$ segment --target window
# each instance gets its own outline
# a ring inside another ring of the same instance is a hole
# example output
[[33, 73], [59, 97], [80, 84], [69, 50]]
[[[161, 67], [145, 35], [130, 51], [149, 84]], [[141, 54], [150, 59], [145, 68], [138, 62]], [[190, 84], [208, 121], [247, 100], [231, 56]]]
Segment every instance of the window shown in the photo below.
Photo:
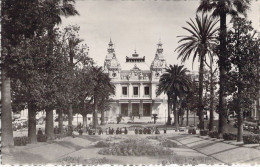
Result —
[[127, 95], [127, 87], [122, 87], [122, 93], [123, 95]]
[[144, 89], [145, 95], [149, 95], [150, 93], [149, 87], [145, 87]]
[[138, 87], [134, 87], [133, 89], [134, 95], [138, 95]]

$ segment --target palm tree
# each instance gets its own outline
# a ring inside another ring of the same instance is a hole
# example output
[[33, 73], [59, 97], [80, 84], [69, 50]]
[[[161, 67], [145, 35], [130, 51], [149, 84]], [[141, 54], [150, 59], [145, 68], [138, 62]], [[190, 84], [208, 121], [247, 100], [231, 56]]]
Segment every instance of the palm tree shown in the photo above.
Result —
[[218, 107], [219, 113], [219, 123], [218, 128], [219, 138], [223, 138], [224, 128], [224, 124], [226, 123], [226, 119], [225, 117], [226, 113], [224, 105], [225, 99], [225, 76], [228, 69], [227, 60], [227, 45], [226, 40], [227, 34], [226, 19], [227, 15], [236, 16], [239, 14], [243, 14], [246, 15], [246, 12], [249, 8], [250, 4], [250, 0], [201, 0], [200, 4], [197, 10], [197, 12], [212, 12], [212, 16], [215, 17], [219, 17], [220, 19], [220, 28], [219, 43], [220, 41], [219, 50], [219, 56], [218, 54], [219, 61], [218, 65], [220, 74], [219, 77], [219, 103]]
[[[53, 54], [53, 44], [55, 36], [54, 33], [54, 26], [61, 23], [61, 17], [62, 15], [66, 17], [71, 16], [77, 15], [79, 14], [75, 8], [74, 6], [75, 0], [46, 0], [41, 3], [42, 7], [43, 17], [45, 20], [46, 18], [46, 26], [48, 33], [49, 36], [51, 40], [50, 41], [48, 53], [49, 55]], [[53, 134], [53, 111], [52, 109], [48, 109], [47, 111], [46, 109], [46, 124], [47, 122], [51, 125], [46, 126], [45, 130], [47, 135], [52, 138]], [[69, 126], [72, 126], [72, 102], [69, 106]], [[73, 54], [70, 54], [70, 64], [73, 64]]]
[[184, 42], [179, 46], [175, 49], [179, 52], [178, 58], [182, 58], [182, 62], [184, 62], [189, 58], [192, 53], [194, 53], [193, 58], [193, 63], [197, 56], [200, 61], [199, 74], [199, 103], [198, 112], [200, 123], [200, 129], [204, 129], [204, 125], [203, 110], [204, 107], [202, 102], [203, 94], [203, 81], [204, 67], [204, 63], [206, 58], [206, 54], [210, 53], [216, 44], [216, 34], [218, 30], [219, 29], [215, 28], [216, 25], [218, 21], [210, 17], [202, 15], [202, 18], [198, 17], [198, 15], [197, 15], [195, 20], [196, 22], [190, 19], [191, 21], [186, 23], [191, 27], [189, 28], [184, 27], [182, 28], [186, 30], [192, 35], [188, 36], [178, 36], [182, 38], [179, 42]]
[[[166, 71], [160, 78], [157, 92], [157, 96], [163, 93], [167, 94], [168, 98], [168, 105], [169, 103], [169, 99], [173, 100], [170, 100], [170, 104], [173, 104], [174, 116], [174, 120], [176, 131], [178, 130], [179, 126], [178, 121], [177, 102], [181, 102], [186, 94], [190, 91], [190, 83], [191, 85], [190, 79], [187, 74], [189, 71], [182, 65], [183, 66], [173, 65], [175, 66], [170, 65], [167, 69], [166, 67]], [[168, 110], [168, 116], [170, 111], [171, 110]], [[169, 116], [168, 119], [169, 121]]]
[[[103, 68], [101, 67], [92, 67], [92, 76], [91, 76], [94, 83], [94, 104], [93, 121], [93, 125], [95, 129], [98, 123], [97, 115], [98, 105], [100, 101], [101, 103], [103, 98], [108, 99], [110, 95], [115, 93], [115, 87], [111, 82], [111, 80], [108, 75], [103, 72]], [[103, 118], [100, 119], [104, 121], [104, 109], [101, 114]], [[104, 123], [103, 121], [102, 123]]]

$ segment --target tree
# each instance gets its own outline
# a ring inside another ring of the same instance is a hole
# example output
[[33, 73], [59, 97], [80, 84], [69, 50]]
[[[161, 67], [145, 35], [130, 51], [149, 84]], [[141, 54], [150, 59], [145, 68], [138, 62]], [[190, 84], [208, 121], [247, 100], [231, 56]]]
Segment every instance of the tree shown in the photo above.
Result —
[[31, 37], [39, 27], [41, 21], [37, 17], [38, 8], [37, 7], [38, 2], [32, 1], [22, 0], [18, 1], [12, 0], [5, 0], [1, 2], [2, 7], [2, 11], [1, 15], [2, 21], [2, 29], [1, 33], [2, 37], [1, 36], [2, 42], [2, 53], [1, 66], [2, 74], [1, 72], [2, 78], [1, 76], [2, 85], [1, 90], [3, 93], [1, 104], [2, 104], [2, 146], [5, 147], [14, 146], [13, 139], [11, 109], [11, 93], [10, 86], [11, 82], [10, 77], [15, 77], [16, 74], [14, 69], [16, 67], [11, 56], [11, 48], [14, 48], [19, 42], [21, 36]]
[[199, 127], [200, 129], [204, 129], [204, 120], [203, 107], [204, 109], [203, 102], [203, 84], [204, 64], [206, 57], [207, 54], [211, 53], [216, 44], [216, 34], [218, 30], [215, 26], [216, 25], [218, 21], [210, 17], [202, 15], [202, 19], [197, 15], [195, 21], [196, 19], [196, 23], [192, 20], [186, 23], [190, 26], [190, 29], [185, 27], [182, 28], [186, 30], [192, 35], [188, 36], [178, 36], [182, 38], [179, 42], [186, 42], [178, 46], [176, 50], [179, 52], [178, 58], [182, 57], [182, 62], [184, 62], [189, 58], [192, 53], [194, 53], [193, 58], [193, 62], [197, 57], [197, 55], [200, 62], [199, 73], [199, 103], [198, 114], [200, 122]]
[[88, 56], [89, 47], [85, 44], [81, 42], [84, 40], [79, 39], [78, 30], [79, 32], [80, 27], [74, 25], [68, 26], [63, 29], [59, 31], [58, 38], [58, 46], [54, 45], [54, 51], [58, 50], [60, 55], [63, 56], [58, 60], [62, 63], [59, 68], [58, 73], [55, 78], [55, 84], [58, 85], [53, 99], [56, 99], [56, 103], [55, 107], [59, 112], [59, 124], [60, 130], [62, 133], [62, 126], [63, 114], [68, 114], [70, 131], [72, 126], [73, 110], [74, 106], [79, 104], [84, 98], [87, 94], [87, 89], [92, 83], [87, 80], [82, 82], [83, 73], [85, 73], [93, 63], [92, 58], [91, 60]]
[[[51, 55], [53, 51], [54, 47], [52, 42], [55, 35], [54, 32], [54, 26], [61, 23], [61, 15], [65, 16], [65, 17], [77, 15], [79, 14], [75, 8], [74, 5], [75, 1], [73, 0], [45, 0], [47, 1], [42, 1], [41, 5], [43, 6], [43, 17], [45, 20], [48, 33], [48, 35], [50, 38], [50, 42], [48, 46], [49, 47], [48, 51], [49, 55]], [[50, 124], [53, 124], [53, 106], [46, 108], [46, 127], [45, 131], [49, 137], [53, 136], [53, 125]], [[69, 125], [72, 126], [72, 104], [70, 104], [69, 107]], [[73, 58], [74, 57], [70, 58], [72, 69], [73, 67]], [[49, 127], [48, 123], [49, 124], [51, 125]], [[70, 57], [72, 56], [71, 54]]]
[[219, 103], [218, 107], [219, 113], [219, 123], [218, 128], [219, 138], [223, 138], [223, 134], [225, 130], [224, 127], [225, 122], [226, 124], [226, 117], [225, 119], [226, 114], [225, 101], [225, 92], [226, 72], [230, 70], [230, 66], [227, 59], [228, 59], [227, 52], [227, 43], [226, 39], [227, 35], [226, 19], [227, 15], [237, 16], [239, 14], [243, 14], [245, 15], [247, 10], [249, 9], [250, 1], [251, 0], [201, 0], [200, 4], [197, 10], [198, 12], [202, 11], [203, 12], [212, 12], [212, 16], [215, 17], [219, 17], [220, 19], [220, 27], [219, 42], [220, 42], [218, 50], [218, 54], [219, 80]]
[[181, 104], [181, 103], [184, 98], [185, 94], [187, 94], [190, 90], [191, 82], [189, 77], [187, 73], [190, 72], [182, 65], [183, 66], [173, 65], [175, 66], [170, 65], [167, 69], [166, 67], [166, 71], [160, 78], [158, 88], [156, 94], [159, 95], [164, 92], [166, 94], [171, 97], [167, 100], [172, 99], [171, 102], [173, 104], [174, 116], [174, 123], [176, 128], [176, 132], [179, 128], [178, 119], [177, 105], [178, 103]]
[[[206, 105], [209, 104], [210, 117], [209, 122], [209, 131], [212, 131], [213, 129], [214, 109], [215, 111], [216, 106], [216, 102], [217, 98], [215, 96], [215, 92], [217, 81], [217, 77], [216, 72], [217, 74], [217, 68], [213, 69], [213, 56], [210, 56], [210, 60], [209, 58], [210, 63], [208, 64], [205, 60], [205, 64], [208, 66], [209, 70], [210, 71], [206, 71], [206, 76], [205, 81], [209, 87], [209, 92], [210, 96], [209, 101], [207, 99], [205, 103]], [[207, 87], [206, 89], [206, 93], [208, 91]]]
[[98, 123], [97, 116], [97, 114], [98, 106], [101, 101], [102, 103], [102, 97], [106, 97], [108, 99], [109, 96], [115, 93], [115, 87], [111, 82], [111, 80], [108, 75], [104, 73], [102, 67], [94, 66], [92, 68], [91, 74], [92, 74], [91, 78], [93, 81], [94, 85], [93, 94], [94, 104], [93, 121], [93, 125], [95, 129]]
[[48, 102], [43, 95], [45, 91], [45, 79], [48, 74], [46, 71], [47, 68], [53, 70], [48, 62], [53, 62], [55, 64], [54, 57], [50, 57], [46, 58], [47, 50], [45, 46], [48, 40], [48, 36], [45, 35], [36, 37], [28, 38], [22, 38], [20, 43], [16, 45], [16, 47], [11, 49], [11, 53], [10, 55], [13, 59], [14, 64], [18, 64], [15, 68], [17, 76], [11, 80], [13, 81], [12, 87], [13, 91], [16, 91], [14, 95], [16, 99], [18, 94], [20, 100], [21, 98], [21, 103], [26, 103], [28, 108], [29, 118], [28, 131], [29, 143], [36, 143], [36, 113], [44, 108]]
[[254, 37], [255, 33], [252, 28], [251, 23], [244, 18], [237, 17], [232, 19], [233, 27], [228, 32], [228, 45], [227, 50], [229, 55], [229, 60], [232, 64], [233, 69], [228, 73], [229, 81], [229, 91], [233, 96], [233, 103], [234, 109], [237, 114], [238, 122], [238, 126], [237, 141], [242, 141], [243, 127], [243, 116], [246, 111], [250, 109], [258, 92], [257, 91], [259, 87], [258, 82], [258, 78], [257, 67], [259, 64], [259, 52], [260, 50], [259, 45], [259, 41], [255, 40]]

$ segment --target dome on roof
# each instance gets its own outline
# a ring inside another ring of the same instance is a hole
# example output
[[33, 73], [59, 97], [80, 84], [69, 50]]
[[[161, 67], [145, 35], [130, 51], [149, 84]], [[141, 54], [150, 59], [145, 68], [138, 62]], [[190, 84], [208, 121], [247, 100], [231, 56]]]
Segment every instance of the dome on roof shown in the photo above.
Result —
[[124, 63], [123, 67], [122, 65], [122, 70], [132, 70], [130, 69], [138, 68], [143, 71], [146, 70], [150, 70], [149, 65], [147, 63], [143, 62], [139, 62], [135, 63], [131, 62], [126, 62], [128, 63]]

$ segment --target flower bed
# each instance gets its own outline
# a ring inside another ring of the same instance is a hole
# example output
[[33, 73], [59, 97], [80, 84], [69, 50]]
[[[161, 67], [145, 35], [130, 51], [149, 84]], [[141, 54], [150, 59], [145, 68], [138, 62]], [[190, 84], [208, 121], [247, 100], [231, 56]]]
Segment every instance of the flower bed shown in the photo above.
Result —
[[63, 166], [67, 165], [65, 166], [72, 165], [97, 165], [108, 164], [112, 163], [108, 159], [104, 157], [105, 158], [98, 158], [84, 159], [81, 157], [73, 157], [67, 156], [69, 157], [66, 157], [62, 159], [58, 162], [58, 164]]
[[170, 155], [174, 153], [169, 149], [167, 147], [167, 149], [158, 145], [152, 145], [146, 142], [148, 141], [146, 140], [129, 139], [113, 145], [110, 145], [110, 147], [101, 149], [98, 153], [104, 155], [111, 155], [130, 156], [135, 156], [146, 155], [151, 156], [166, 155]]
[[102, 141], [97, 142], [94, 146], [100, 148], [105, 147], [109, 147], [110, 145], [110, 143], [108, 142]]
[[226, 140], [236, 140], [237, 139], [237, 135], [233, 133], [224, 133], [223, 135], [223, 139]]
[[217, 138], [218, 136], [218, 132], [216, 131], [212, 131], [207, 134], [212, 138]]
[[162, 165], [169, 165], [173, 164], [184, 165], [193, 165], [206, 164], [210, 165], [208, 164], [216, 164], [219, 162], [217, 161], [211, 157], [190, 157], [176, 156], [172, 156], [172, 157], [162, 161]]
[[24, 146], [29, 143], [28, 141], [28, 137], [24, 136], [22, 137], [14, 137], [14, 145], [17, 146]]
[[243, 138], [244, 144], [260, 144], [260, 135], [244, 135]]
[[164, 147], [168, 147], [171, 148], [179, 146], [177, 144], [177, 143], [174, 142], [170, 140], [164, 140], [166, 141], [162, 141], [161, 145]]

